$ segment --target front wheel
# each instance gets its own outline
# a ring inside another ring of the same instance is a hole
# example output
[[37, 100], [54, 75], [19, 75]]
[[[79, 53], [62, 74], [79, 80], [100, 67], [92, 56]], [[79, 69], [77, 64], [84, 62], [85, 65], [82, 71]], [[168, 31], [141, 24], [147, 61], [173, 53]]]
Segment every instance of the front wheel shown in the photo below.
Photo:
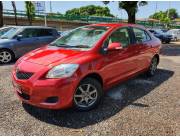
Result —
[[92, 78], [87, 78], [81, 81], [74, 94], [73, 101], [76, 109], [80, 110], [81, 111], [86, 111], [92, 109], [98, 105], [101, 99], [103, 91], [102, 90], [102, 86], [96, 79]]
[[158, 61], [157, 57], [153, 57], [153, 58], [150, 65], [148, 72], [147, 70], [147, 75], [150, 76], [154, 76], [157, 69]]
[[4, 63], [10, 63], [14, 58], [14, 56], [12, 52], [8, 50], [4, 49], [2, 50], [0, 50], [0, 63], [6, 64]]

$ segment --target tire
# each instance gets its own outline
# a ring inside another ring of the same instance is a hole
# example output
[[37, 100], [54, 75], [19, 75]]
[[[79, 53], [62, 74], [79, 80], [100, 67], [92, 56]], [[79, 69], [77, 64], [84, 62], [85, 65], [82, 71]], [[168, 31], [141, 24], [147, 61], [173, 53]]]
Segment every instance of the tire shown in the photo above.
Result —
[[168, 44], [171, 42], [169, 41], [164, 42], [167, 44]]
[[15, 57], [12, 51], [11, 51], [7, 49], [1, 49], [0, 52], [0, 63], [4, 64], [12, 62], [15, 58]]
[[100, 102], [102, 98], [103, 93], [102, 86], [99, 81], [93, 78], [85, 78], [85, 79], [81, 81], [76, 90], [73, 97], [73, 102], [76, 109], [80, 111], [87, 111], [92, 109], [96, 107]]
[[158, 58], [157, 57], [153, 57], [153, 60], [152, 58], [150, 66], [147, 72], [147, 76], [151, 76], [150, 77], [154, 76], [157, 69], [158, 62]]

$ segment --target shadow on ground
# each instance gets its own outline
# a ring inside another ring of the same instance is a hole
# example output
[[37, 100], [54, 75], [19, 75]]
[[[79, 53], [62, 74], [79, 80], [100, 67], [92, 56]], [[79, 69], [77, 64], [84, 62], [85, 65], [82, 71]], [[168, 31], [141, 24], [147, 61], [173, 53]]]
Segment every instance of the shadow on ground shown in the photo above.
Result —
[[155, 88], [162, 84], [162, 83], [166, 81], [171, 77], [173, 76], [174, 72], [167, 70], [162, 69], [158, 69], [157, 73], [154, 77], [148, 78], [144, 75], [139, 76], [124, 83], [120, 84], [113, 88], [109, 90], [107, 94], [105, 96], [102, 103], [95, 109], [92, 110], [88, 112], [79, 112], [75, 110], [71, 109], [65, 110], [48, 110], [35, 107], [25, 104], [23, 104], [24, 109], [31, 115], [38, 119], [42, 121], [62, 127], [74, 128], [75, 129], [81, 128], [90, 125], [95, 124], [102, 121], [107, 119], [121, 111], [126, 106], [130, 105], [141, 108], [144, 107], [151, 107], [150, 104], [132, 103], [136, 100], [146, 95], [151, 92]]
[[160, 53], [161, 55], [170, 56], [180, 56], [180, 44], [165, 44], [163, 45], [162, 45]]

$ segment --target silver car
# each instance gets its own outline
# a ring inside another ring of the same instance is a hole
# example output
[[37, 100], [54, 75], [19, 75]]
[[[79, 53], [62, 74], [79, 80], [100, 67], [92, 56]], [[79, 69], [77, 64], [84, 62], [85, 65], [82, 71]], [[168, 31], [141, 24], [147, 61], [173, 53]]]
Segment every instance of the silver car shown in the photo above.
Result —
[[20, 57], [26, 53], [37, 48], [44, 46], [50, 43], [59, 37], [59, 35], [56, 29], [50, 27], [34, 26], [18, 26], [11, 29], [10, 30], [0, 37], [0, 63], [8, 63], [15, 59]]

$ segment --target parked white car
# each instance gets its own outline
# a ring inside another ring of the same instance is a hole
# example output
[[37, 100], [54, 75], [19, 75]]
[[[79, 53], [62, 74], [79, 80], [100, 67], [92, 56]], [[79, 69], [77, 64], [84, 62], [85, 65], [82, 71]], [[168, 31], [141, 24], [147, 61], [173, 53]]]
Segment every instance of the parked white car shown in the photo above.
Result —
[[180, 29], [172, 29], [167, 32], [167, 33], [172, 35], [172, 40], [176, 41], [180, 40]]

